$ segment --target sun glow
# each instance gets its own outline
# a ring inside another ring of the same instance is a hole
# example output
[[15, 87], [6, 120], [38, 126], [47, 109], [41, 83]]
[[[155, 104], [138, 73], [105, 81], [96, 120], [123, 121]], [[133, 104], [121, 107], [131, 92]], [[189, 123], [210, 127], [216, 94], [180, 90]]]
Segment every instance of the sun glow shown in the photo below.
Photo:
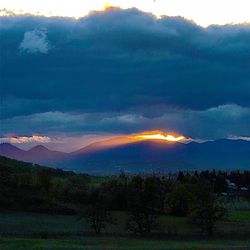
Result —
[[150, 12], [159, 17], [163, 15], [172, 16], [182, 16], [188, 19], [193, 20], [200, 25], [205, 26], [213, 24], [239, 23], [250, 22], [250, 17], [249, 13], [250, 5], [250, 0], [219, 0], [209, 0], [205, 1], [195, 0], [143, 0], [145, 1], [137, 0], [109, 0], [109, 2], [106, 0], [70, 0], [72, 1], [64, 0], [42, 0], [44, 1], [36, 0], [0, 0], [0, 15], [7, 15], [12, 13], [17, 14], [24, 14], [28, 13], [34, 15], [57, 16], [62, 16], [78, 18], [88, 15], [92, 11], [101, 11], [109, 9], [112, 6], [116, 6], [125, 9], [134, 7], [146, 12]]
[[112, 5], [111, 4], [107, 2], [106, 4], [105, 2], [103, 9], [106, 10], [112, 7]]
[[169, 134], [165, 134], [162, 132], [159, 133], [153, 133], [147, 134], [135, 135], [136, 139], [143, 140], [162, 140], [172, 142], [177, 142], [189, 140], [186, 137], [182, 136], [177, 136]]

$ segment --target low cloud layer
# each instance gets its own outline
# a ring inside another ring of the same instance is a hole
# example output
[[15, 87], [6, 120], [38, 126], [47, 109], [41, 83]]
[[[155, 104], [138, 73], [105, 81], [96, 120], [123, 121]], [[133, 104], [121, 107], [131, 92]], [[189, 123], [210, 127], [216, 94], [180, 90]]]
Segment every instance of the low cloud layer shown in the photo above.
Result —
[[20, 116], [3, 120], [3, 134], [8, 134], [15, 130], [18, 123], [18, 131], [23, 134], [29, 133], [31, 128], [36, 134], [61, 135], [66, 134], [76, 136], [83, 134], [97, 133], [106, 133], [127, 134], [137, 132], [160, 129], [166, 132], [174, 132], [195, 139], [211, 139], [228, 138], [234, 136], [246, 136], [249, 134], [250, 114], [250, 108], [245, 108], [235, 105], [226, 105], [201, 111], [168, 109], [162, 115], [154, 117], [148, 117], [142, 114], [132, 113], [95, 113], [73, 114], [58, 112], [54, 112], [40, 113], [27, 116]]
[[231, 136], [246, 137], [250, 135], [250, 70], [249, 66], [250, 42], [250, 26], [246, 24], [218, 26], [203, 28], [194, 23], [179, 17], [163, 17], [159, 19], [148, 13], [144, 13], [134, 9], [125, 10], [111, 9], [105, 12], [96, 12], [78, 20], [67, 18], [51, 18], [28, 16], [18, 16], [0, 17], [0, 25], [2, 53], [2, 107], [1, 118], [3, 126], [1, 136], [8, 134], [64, 134], [111, 133], [128, 133], [151, 129], [171, 130], [193, 138], [221, 138]]
[[35, 135], [31, 136], [15, 136], [0, 138], [0, 143], [7, 142], [15, 144], [31, 143], [35, 142], [36, 143], [47, 143], [51, 142], [51, 140], [48, 136], [44, 136]]

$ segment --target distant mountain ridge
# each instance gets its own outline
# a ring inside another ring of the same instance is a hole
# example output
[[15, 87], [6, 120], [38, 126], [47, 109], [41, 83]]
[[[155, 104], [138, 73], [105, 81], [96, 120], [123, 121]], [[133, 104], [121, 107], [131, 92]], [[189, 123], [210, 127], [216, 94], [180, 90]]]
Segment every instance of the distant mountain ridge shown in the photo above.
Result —
[[10, 158], [22, 161], [24, 161], [41, 164], [49, 164], [49, 165], [53, 162], [59, 159], [63, 158], [67, 156], [67, 153], [63, 153], [63, 152], [49, 150], [49, 149], [41, 145], [36, 146], [28, 150], [24, 150], [12, 145], [12, 144], [7, 143], [3, 143], [1, 144], [0, 145], [0, 155]]
[[105, 174], [116, 173], [122, 169], [126, 171], [134, 173], [143, 172], [155, 172], [159, 171], [163, 172], [183, 170], [220, 169], [250, 169], [250, 142], [242, 140], [234, 140], [224, 139], [201, 143], [192, 142], [187, 144], [175, 142], [176, 143], [157, 140], [151, 140], [133, 141], [128, 138], [115, 138], [106, 141], [96, 142], [71, 153], [65, 153], [56, 151], [52, 151], [43, 146], [37, 146], [26, 151], [7, 143], [0, 144], [0, 155], [19, 160], [40, 164], [83, 172], [101, 174]]

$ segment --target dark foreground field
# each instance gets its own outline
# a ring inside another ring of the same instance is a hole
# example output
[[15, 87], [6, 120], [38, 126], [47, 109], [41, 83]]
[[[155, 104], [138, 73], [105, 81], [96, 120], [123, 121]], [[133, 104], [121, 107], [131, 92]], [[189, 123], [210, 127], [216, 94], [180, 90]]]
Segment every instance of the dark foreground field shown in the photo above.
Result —
[[[170, 175], [162, 176], [153, 175], [147, 176], [128, 176], [122, 173], [118, 176], [97, 177], [44, 167], [0, 157], [0, 250], [65, 249], [108, 249], [139, 250], [168, 249], [250, 249], [250, 193], [248, 188], [250, 181], [250, 171], [236, 172], [207, 171], [191, 173], [184, 173], [180, 172], [174, 176]], [[232, 191], [231, 186], [235, 187]]]
[[245, 250], [250, 249], [250, 241], [214, 240], [199, 240], [195, 241], [175, 240], [160, 240], [138, 239], [110, 237], [100, 238], [83, 237], [79, 239], [69, 239], [65, 240], [59, 239], [22, 239], [18, 238], [12, 239], [1, 239], [0, 246], [1, 250], [27, 250], [25, 249], [34, 250], [63, 250], [61, 249], [74, 250], [80, 249], [89, 250], [131, 250], [163, 250], [192, 249], [220, 249]]
[[[164, 234], [141, 238], [131, 237], [124, 229], [126, 214], [121, 212], [114, 212], [117, 221], [116, 225], [109, 226], [102, 235], [97, 237], [91, 235], [85, 222], [79, 220], [77, 216], [55, 215], [6, 211], [0, 213], [0, 231], [1, 235], [0, 242], [0, 250], [12, 250], [16, 249], [21, 250], [28, 249], [32, 250], [61, 249], [73, 250], [74, 249], [89, 249], [93, 250], [112, 249], [132, 250], [155, 249], [229, 249], [250, 249], [250, 211], [237, 211], [235, 210], [230, 212], [227, 221], [219, 223], [216, 233], [212, 238], [207, 236], [202, 237], [197, 230], [188, 224], [185, 218], [170, 216], [160, 217], [161, 223], [165, 229]], [[168, 228], [175, 229], [171, 232]]]

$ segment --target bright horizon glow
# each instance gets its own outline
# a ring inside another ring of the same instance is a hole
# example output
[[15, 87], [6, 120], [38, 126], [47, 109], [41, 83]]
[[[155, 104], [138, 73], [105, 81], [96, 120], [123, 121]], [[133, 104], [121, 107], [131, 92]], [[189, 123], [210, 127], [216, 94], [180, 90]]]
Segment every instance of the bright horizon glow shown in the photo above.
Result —
[[148, 134], [135, 136], [139, 139], [148, 140], [164, 140], [172, 142], [176, 142], [185, 140], [187, 139], [183, 136], [180, 136], [176, 137], [172, 135], [169, 134], [165, 135], [159, 133], [157, 134]]
[[249, 13], [250, 5], [250, 0], [219, 0], [221, 1], [213, 0], [206, 0], [202, 1], [198, 0], [146, 0], [143, 1], [139, 0], [112, 0], [108, 1], [102, 0], [51, 0], [1, 0], [0, 5], [0, 15], [4, 15], [8, 14], [8, 11], [18, 14], [24, 14], [28, 13], [34, 15], [43, 15], [48, 17], [55, 16], [60, 16], [78, 18], [88, 15], [90, 11], [101, 11], [106, 9], [111, 6], [116, 6], [125, 9], [135, 7], [143, 11], [152, 13], [158, 17], [162, 15], [175, 16], [181, 16], [194, 21], [200, 25], [206, 27], [212, 24], [217, 24], [222, 25], [230, 23], [250, 23], [250, 17]]

